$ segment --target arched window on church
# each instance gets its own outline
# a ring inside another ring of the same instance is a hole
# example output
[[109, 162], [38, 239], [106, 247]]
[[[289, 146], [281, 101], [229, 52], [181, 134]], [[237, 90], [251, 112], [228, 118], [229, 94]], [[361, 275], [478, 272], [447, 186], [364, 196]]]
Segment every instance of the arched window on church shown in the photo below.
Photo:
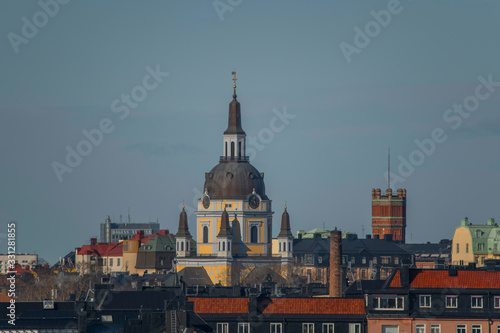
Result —
[[203, 237], [202, 242], [204, 243], [208, 243], [208, 236], [209, 232], [208, 230], [208, 226], [204, 226], [203, 229]]
[[283, 242], [283, 251], [286, 252], [286, 242]]
[[231, 157], [234, 158], [235, 154], [235, 143], [233, 142], [231, 142]]
[[239, 141], [238, 144], [238, 156], [240, 159], [242, 154], [241, 145], [241, 141]]
[[228, 149], [227, 142], [225, 142], [225, 155], [227, 158], [228, 154]]
[[225, 242], [222, 242], [222, 251], [225, 251]]
[[258, 236], [257, 238], [258, 233], [257, 226], [252, 226], [251, 229], [251, 238], [250, 242], [253, 243], [257, 243], [258, 241]]
[[184, 242], [181, 242], [181, 251], [184, 251]]
[[282, 251], [281, 242], [279, 242], [279, 252], [281, 252]]

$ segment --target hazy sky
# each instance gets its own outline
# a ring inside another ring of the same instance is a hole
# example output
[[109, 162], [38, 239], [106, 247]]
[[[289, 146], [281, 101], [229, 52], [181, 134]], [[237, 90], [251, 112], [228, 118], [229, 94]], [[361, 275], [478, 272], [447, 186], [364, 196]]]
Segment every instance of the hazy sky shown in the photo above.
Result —
[[[17, 220], [17, 252], [36, 252], [51, 263], [99, 233], [99, 225], [109, 213], [115, 222], [130, 209], [133, 222], [159, 221], [161, 226], [175, 232], [183, 199], [189, 211], [202, 191], [205, 173], [217, 164], [222, 151], [222, 132], [226, 129], [228, 105], [232, 97], [231, 71], [237, 70], [238, 99], [242, 106], [242, 127], [253, 140], [253, 165], [265, 175], [266, 190], [275, 211], [273, 236], [277, 236], [283, 206], [286, 200], [293, 230], [335, 226], [345, 231], [371, 233], [371, 188], [386, 188], [387, 148], [391, 146], [394, 188], [405, 187], [408, 193], [407, 242], [437, 241], [452, 237], [454, 229], [466, 215], [472, 223], [485, 223], [488, 217], [500, 218], [499, 191], [500, 78], [499, 1], [290, 1], [239, 0], [199, 1], [39, 1], [2, 1], [0, 13], [0, 150], [2, 154], [0, 193], [0, 252], [6, 253], [7, 222]], [[68, 149], [82, 152], [81, 160], [73, 156], [67, 164]], [[189, 214], [189, 225], [194, 234], [195, 215]], [[84, 132], [94, 134], [90, 147]]]

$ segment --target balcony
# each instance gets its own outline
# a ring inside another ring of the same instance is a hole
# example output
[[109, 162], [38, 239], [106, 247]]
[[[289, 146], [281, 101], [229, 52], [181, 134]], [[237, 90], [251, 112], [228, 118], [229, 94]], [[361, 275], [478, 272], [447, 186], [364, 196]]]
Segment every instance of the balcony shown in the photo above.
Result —
[[236, 161], [237, 162], [249, 162], [249, 157], [247, 156], [220, 156], [220, 162]]

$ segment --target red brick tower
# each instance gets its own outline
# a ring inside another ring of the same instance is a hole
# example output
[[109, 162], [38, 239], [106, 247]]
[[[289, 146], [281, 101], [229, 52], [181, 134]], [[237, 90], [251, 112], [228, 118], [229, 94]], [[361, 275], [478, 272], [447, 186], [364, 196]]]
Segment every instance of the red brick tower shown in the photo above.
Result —
[[381, 189], [372, 189], [372, 232], [374, 238], [383, 238], [387, 235], [392, 235], [392, 239], [396, 242], [401, 243], [405, 243], [406, 215], [406, 189], [397, 189], [397, 195], [392, 195], [392, 189], [388, 188], [386, 191], [386, 195], [381, 195]]

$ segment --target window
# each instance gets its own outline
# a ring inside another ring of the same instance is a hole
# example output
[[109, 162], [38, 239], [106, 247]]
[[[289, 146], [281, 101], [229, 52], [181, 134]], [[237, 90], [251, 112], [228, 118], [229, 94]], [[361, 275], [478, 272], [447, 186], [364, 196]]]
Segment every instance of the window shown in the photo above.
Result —
[[318, 262], [320, 265], [323, 261], [323, 260], [322, 256], [319, 256], [318, 258]]
[[271, 323], [270, 326], [270, 333], [282, 333], [282, 324], [280, 323]]
[[334, 333], [334, 324], [332, 323], [324, 323], [322, 326], [322, 333]]
[[361, 262], [362, 264], [366, 264], [366, 257], [362, 257], [362, 261]]
[[361, 333], [361, 324], [355, 323], [349, 323], [349, 333]]
[[497, 325], [497, 333], [500, 333], [500, 325]]
[[351, 264], [355, 264], [355, 257], [351, 257]]
[[481, 296], [471, 296], [471, 308], [483, 308], [483, 297]]
[[386, 256], [382, 256], [384, 257], [381, 257], [381, 263], [384, 264], [390, 264], [391, 260], [390, 261], [391, 257]]
[[457, 296], [446, 296], [445, 301], [446, 299], [446, 308], [457, 308]]
[[423, 308], [430, 308], [431, 306], [431, 296], [429, 295], [420, 295], [420, 307]]
[[113, 266], [113, 258], [110, 258], [109, 261], [109, 265], [112, 266]]
[[476, 230], [476, 237], [478, 237], [478, 238], [482, 236], [482, 234], [481, 230]]
[[478, 243], [478, 251], [483, 251], [484, 249], [484, 243]]
[[347, 256], [342, 256], [342, 264], [345, 265], [347, 260]]
[[431, 324], [430, 327], [430, 333], [441, 333], [440, 326], [440, 324]]
[[208, 226], [203, 226], [203, 237], [202, 242], [204, 243], [208, 243], [208, 234], [209, 236]]
[[253, 243], [257, 243], [258, 241], [258, 239], [257, 226], [252, 226], [251, 229], [251, 237], [250, 242]]
[[250, 331], [250, 324], [248, 323], [239, 323], [238, 326], [238, 333], [249, 333]]
[[181, 242], [181, 251], [184, 251], [184, 242]]
[[399, 263], [399, 257], [395, 256], [394, 259], [394, 264], [398, 265]]
[[228, 323], [217, 323], [217, 333], [228, 333]]
[[415, 333], [425, 333], [425, 324], [415, 324]]
[[314, 324], [312, 323], [303, 323], [302, 328], [302, 333], [314, 333]]
[[373, 264], [377, 264], [377, 257], [373, 257]]
[[494, 308], [496, 309], [500, 308], [500, 296], [494, 296]]
[[458, 333], [466, 333], [467, 331], [467, 326], [464, 324], [459, 324], [455, 327], [457, 328], [456, 331]]
[[373, 304], [373, 309], [380, 310], [403, 310], [404, 308], [404, 300], [403, 296], [374, 296], [372, 306]]
[[471, 325], [471, 332], [474, 333], [481, 333], [482, 331], [482, 325], [478, 324], [474, 324], [476, 325]]
[[117, 258], [117, 266], [120, 266], [120, 258]]
[[[456, 246], [456, 253], [459, 253], [459, 243], [457, 243]], [[457, 329], [458, 331], [458, 328]]]
[[466, 245], [465, 252], [468, 253], [469, 251], [469, 245], [467, 242]]

